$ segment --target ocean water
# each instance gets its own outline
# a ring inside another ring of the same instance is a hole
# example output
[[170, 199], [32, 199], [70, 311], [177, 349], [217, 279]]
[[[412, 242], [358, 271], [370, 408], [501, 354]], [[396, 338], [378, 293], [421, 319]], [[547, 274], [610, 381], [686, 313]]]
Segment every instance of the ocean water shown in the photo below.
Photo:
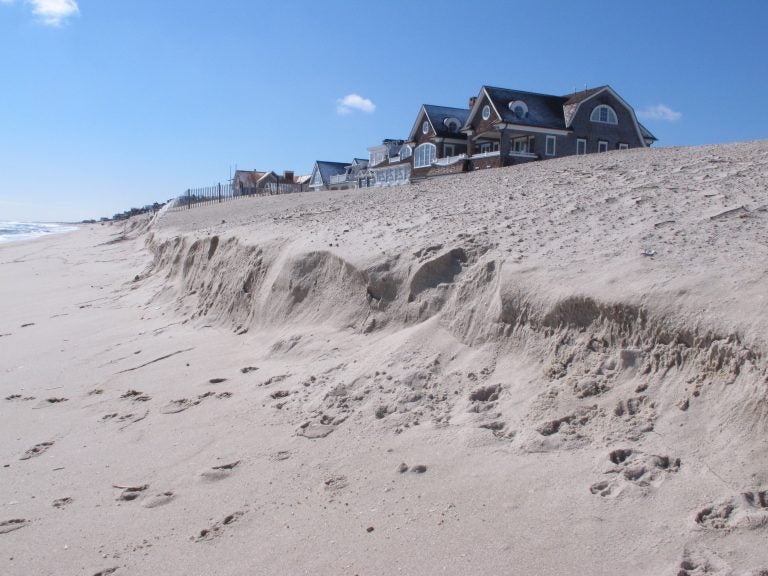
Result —
[[0, 243], [32, 239], [44, 236], [77, 230], [77, 227], [69, 224], [29, 222], [5, 221], [0, 221]]

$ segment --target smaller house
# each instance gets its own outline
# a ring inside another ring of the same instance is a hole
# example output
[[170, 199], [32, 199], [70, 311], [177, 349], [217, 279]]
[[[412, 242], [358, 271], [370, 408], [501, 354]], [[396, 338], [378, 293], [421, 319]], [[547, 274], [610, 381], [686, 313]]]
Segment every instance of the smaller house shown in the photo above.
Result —
[[405, 141], [397, 139], [384, 139], [382, 144], [368, 148], [369, 153], [368, 170], [370, 178], [370, 186], [376, 187], [402, 185], [410, 182], [411, 167]]
[[299, 188], [299, 192], [305, 192], [310, 190], [309, 185], [312, 175], [308, 174], [309, 175], [303, 175], [295, 177], [295, 181]]
[[421, 108], [408, 138], [407, 145], [408, 149], [400, 158], [407, 157], [412, 164], [414, 177], [423, 177], [465, 171], [468, 143], [468, 136], [461, 131], [470, 113], [469, 109], [424, 104]]
[[297, 192], [301, 191], [301, 187], [296, 181], [293, 171], [286, 170], [283, 175], [279, 175], [272, 171], [255, 171], [236, 170], [232, 180], [233, 196], [264, 194], [276, 194]]
[[344, 176], [346, 173], [347, 164], [342, 162], [321, 161], [317, 160], [315, 163], [311, 176], [308, 188], [312, 191], [330, 190], [332, 185], [331, 178], [337, 176]]
[[310, 180], [309, 189], [314, 191], [327, 190], [343, 190], [367, 187], [372, 186], [372, 179], [368, 171], [369, 160], [356, 158], [350, 164], [325, 161], [316, 161]]

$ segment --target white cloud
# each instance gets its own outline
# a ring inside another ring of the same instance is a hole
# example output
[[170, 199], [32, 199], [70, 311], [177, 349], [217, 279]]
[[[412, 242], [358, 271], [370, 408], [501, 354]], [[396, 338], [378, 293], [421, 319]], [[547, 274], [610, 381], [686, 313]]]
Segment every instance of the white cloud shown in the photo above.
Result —
[[356, 110], [368, 113], [373, 113], [377, 106], [369, 99], [353, 93], [345, 96], [337, 101], [337, 113], [341, 115], [347, 115]]
[[[31, 5], [32, 11], [42, 24], [49, 26], [60, 26], [66, 19], [79, 13], [79, 8], [76, 0], [23, 0], [25, 4]], [[13, 5], [16, 0], [0, 0], [0, 4]]]
[[637, 112], [639, 117], [646, 120], [659, 120], [673, 122], [680, 120], [682, 113], [674, 110], [663, 104], [656, 104], [658, 105], [649, 106]]

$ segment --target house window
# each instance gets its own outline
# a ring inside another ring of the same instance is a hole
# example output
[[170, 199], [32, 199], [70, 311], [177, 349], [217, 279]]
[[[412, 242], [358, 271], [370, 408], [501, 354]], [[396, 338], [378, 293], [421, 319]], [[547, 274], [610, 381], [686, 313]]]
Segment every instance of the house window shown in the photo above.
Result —
[[618, 145], [618, 149], [621, 150], [626, 150], [629, 148], [628, 144], [624, 143], [619, 143]]
[[455, 145], [451, 144], [445, 144], [444, 147], [444, 156], [447, 157], [455, 155]]
[[520, 118], [524, 118], [528, 116], [528, 108], [525, 102], [518, 100], [516, 101], [511, 101], [508, 105], [509, 109], [514, 113], [516, 117]]
[[458, 119], [453, 117], [449, 117], [444, 120], [444, 124], [450, 132], [457, 132], [459, 129], [461, 124]]
[[579, 138], [576, 142], [576, 154], [579, 155], [585, 155], [586, 153], [587, 143], [586, 139]]
[[418, 168], [430, 166], [434, 161], [436, 157], [436, 146], [431, 143], [423, 143], [414, 150], [414, 167]]
[[608, 148], [608, 142], [603, 140], [599, 140], [601, 141], [598, 141], [598, 152], [607, 152]]
[[546, 135], [545, 156], [555, 156], [556, 152], [556, 137], [551, 135]]
[[479, 147], [480, 153], [489, 153], [491, 150], [491, 143], [486, 142], [482, 143], [481, 143]]
[[617, 116], [614, 110], [609, 105], [599, 105], [593, 109], [590, 118], [592, 122], [611, 124], [615, 125], [618, 124]]
[[409, 158], [412, 154], [412, 150], [409, 145], [404, 145], [400, 152], [400, 158], [403, 159]]
[[422, 125], [422, 132], [423, 134], [427, 134], [429, 131], [429, 122], [425, 120]]
[[486, 104], [483, 108], [482, 111], [482, 119], [487, 121], [490, 117], [490, 106]]
[[499, 151], [499, 142], [494, 142], [492, 146], [492, 150], [495, 151]]
[[527, 139], [523, 138], [514, 140], [513, 148], [515, 152], [523, 152], [523, 153], [528, 151], [527, 147], [528, 143]]
[[531, 136], [530, 136], [528, 140], [528, 152], [533, 153], [535, 152], [535, 137]]

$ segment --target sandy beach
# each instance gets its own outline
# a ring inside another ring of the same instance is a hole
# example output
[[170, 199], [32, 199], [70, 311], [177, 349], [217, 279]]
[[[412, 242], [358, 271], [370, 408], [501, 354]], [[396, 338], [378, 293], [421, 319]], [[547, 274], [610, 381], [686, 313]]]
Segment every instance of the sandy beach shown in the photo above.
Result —
[[247, 198], [117, 223], [84, 226], [76, 232], [0, 247], [0, 575], [412, 575], [449, 574], [748, 576], [768, 574], [768, 155], [768, 141], [690, 148], [646, 149], [573, 157], [441, 178], [401, 187]]

